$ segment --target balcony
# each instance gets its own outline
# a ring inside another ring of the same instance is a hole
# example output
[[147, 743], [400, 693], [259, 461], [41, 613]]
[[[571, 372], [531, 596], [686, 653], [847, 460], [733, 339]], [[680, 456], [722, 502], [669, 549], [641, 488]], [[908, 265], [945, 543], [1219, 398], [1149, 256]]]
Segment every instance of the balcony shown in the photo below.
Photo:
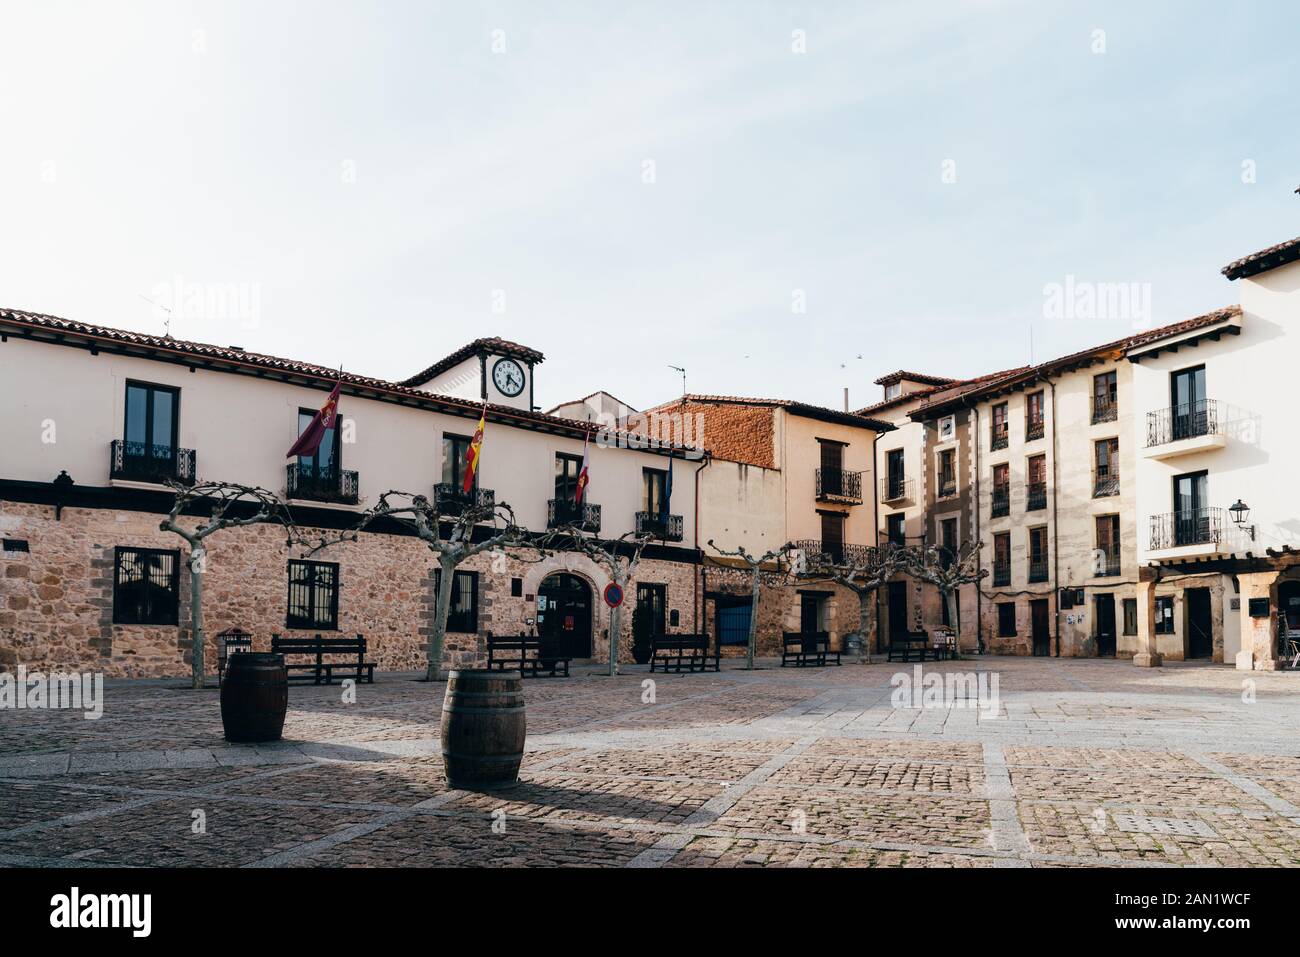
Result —
[[572, 526], [586, 532], [598, 533], [601, 528], [601, 505], [584, 502], [579, 504], [567, 499], [550, 499], [548, 503], [548, 528]]
[[1225, 447], [1227, 439], [1220, 426], [1220, 419], [1216, 401], [1207, 399], [1147, 414], [1147, 442], [1143, 455], [1148, 458], [1163, 459]]
[[1009, 516], [1010, 511], [1010, 488], [1006, 486], [994, 487], [992, 493], [991, 514], [993, 518]]
[[991, 432], [991, 450], [995, 451], [1008, 448], [1009, 438], [1007, 424], [993, 425]]
[[816, 500], [821, 501], [852, 504], [862, 504], [862, 473], [838, 469], [819, 468], [815, 470], [816, 492]]
[[956, 496], [957, 492], [957, 485], [955, 477], [949, 476], [946, 477], [941, 475], [938, 482], [937, 495], [937, 499], [946, 499]]
[[1094, 554], [1094, 577], [1118, 577], [1121, 573], [1121, 559], [1119, 549], [1113, 547], [1108, 549], [1098, 549]]
[[195, 481], [196, 465], [196, 454], [194, 450], [119, 440], [112, 440], [110, 447], [110, 481], [129, 481], [159, 484], [174, 480], [186, 485], [193, 485]]
[[1094, 398], [1091, 419], [1092, 424], [1097, 424], [1117, 421], [1118, 405], [1116, 401], [1108, 399], [1102, 400]]
[[1048, 581], [1048, 562], [1045, 557], [1031, 558], [1029, 563], [1028, 578], [1029, 583], [1040, 583]]
[[646, 535], [665, 541], [679, 542], [683, 540], [683, 516], [656, 512], [647, 512], [643, 511], [635, 513], [635, 527], [637, 536]]
[[889, 477], [880, 482], [880, 502], [885, 503], [891, 503], [911, 500], [913, 496], [912, 487], [912, 480], [904, 477]]
[[1025, 441], [1033, 441], [1043, 438], [1045, 431], [1044, 421], [1040, 418], [1038, 419], [1030, 419], [1026, 421], [1026, 434]]
[[1044, 482], [1028, 483], [1027, 490], [1026, 511], [1034, 511], [1046, 509], [1047, 505], [1047, 489], [1045, 481]]
[[1119, 468], [1117, 464], [1110, 465], [1097, 467], [1094, 476], [1094, 487], [1093, 494], [1094, 498], [1120, 495], [1120, 481]]
[[1003, 560], [995, 560], [993, 564], [993, 583], [994, 587], [1008, 587], [1010, 584], [1010, 562], [1008, 558]]
[[1228, 527], [1225, 517], [1225, 510], [1221, 508], [1199, 508], [1151, 516], [1149, 549], [1153, 552], [1176, 551], [1176, 555], [1166, 557], [1197, 557], [1216, 554], [1230, 549], [1225, 548], [1225, 531]]
[[468, 493], [464, 492], [462, 484], [457, 483], [439, 483], [434, 485], [434, 503], [438, 516], [458, 517], [470, 508], [487, 512], [495, 509], [495, 490], [474, 487]]
[[803, 552], [808, 564], [833, 564], [837, 565], [865, 563], [871, 556], [872, 548], [868, 546], [820, 540], [798, 540], [791, 543], [795, 548]]
[[318, 469], [296, 463], [286, 465], [286, 495], [287, 499], [354, 506], [359, 502], [359, 480], [357, 471], [326, 469]]

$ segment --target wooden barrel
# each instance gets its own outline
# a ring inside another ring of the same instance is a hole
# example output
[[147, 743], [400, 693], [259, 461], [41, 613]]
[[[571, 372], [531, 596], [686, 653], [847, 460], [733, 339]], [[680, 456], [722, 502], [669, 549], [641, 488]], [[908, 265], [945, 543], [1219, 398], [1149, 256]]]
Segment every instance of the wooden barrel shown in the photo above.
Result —
[[511, 786], [517, 782], [526, 736], [525, 706], [522, 677], [520, 671], [454, 670], [449, 673], [441, 719], [441, 743], [447, 780], [454, 789], [485, 790]]
[[242, 652], [230, 656], [220, 692], [221, 712], [226, 741], [242, 743], [280, 741], [286, 716], [288, 697], [287, 672], [282, 654]]

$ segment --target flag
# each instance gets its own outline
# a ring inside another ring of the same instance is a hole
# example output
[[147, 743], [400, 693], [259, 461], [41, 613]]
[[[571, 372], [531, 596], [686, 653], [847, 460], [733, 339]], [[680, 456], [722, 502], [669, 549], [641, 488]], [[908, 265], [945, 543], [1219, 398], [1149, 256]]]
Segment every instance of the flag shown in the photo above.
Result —
[[476, 474], [481, 455], [481, 448], [485, 427], [486, 402], [470, 444], [465, 466], [465, 473], [463, 481], [463, 492], [469, 494], [473, 488]]
[[298, 456], [312, 456], [317, 452], [327, 432], [334, 427], [341, 385], [341, 378], [333, 388], [326, 401], [286, 454], [286, 458]]
[[673, 485], [673, 456], [670, 448], [669, 461], [664, 486], [664, 494], [660, 504], [660, 517], [665, 526], [667, 524]]
[[581, 504], [586, 486], [588, 485], [590, 480], [588, 471], [589, 457], [589, 444], [590, 432], [588, 432], [584, 440], [584, 445], [583, 456], [580, 470], [578, 474], [574, 500], [576, 504]]

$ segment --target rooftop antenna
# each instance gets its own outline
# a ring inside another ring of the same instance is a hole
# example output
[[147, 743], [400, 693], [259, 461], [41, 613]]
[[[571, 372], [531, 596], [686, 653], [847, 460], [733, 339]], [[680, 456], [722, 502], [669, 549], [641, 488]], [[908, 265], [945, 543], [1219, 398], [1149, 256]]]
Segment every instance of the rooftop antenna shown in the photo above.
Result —
[[164, 336], [170, 339], [170, 326], [172, 310], [168, 307], [162, 305], [147, 297], [142, 294], [138, 294], [140, 298], [148, 302], [156, 308], [161, 309], [167, 313], [168, 317], [163, 320], [164, 324]]
[[1034, 363], [1034, 351], [1033, 332], [1032, 319], [1029, 324], [1028, 333], [1029, 331], [1029, 359], [1028, 363], [1031, 367]]
[[684, 398], [687, 393], [686, 386], [686, 369], [684, 368], [669, 364], [669, 368], [679, 372], [682, 378], [682, 392]]

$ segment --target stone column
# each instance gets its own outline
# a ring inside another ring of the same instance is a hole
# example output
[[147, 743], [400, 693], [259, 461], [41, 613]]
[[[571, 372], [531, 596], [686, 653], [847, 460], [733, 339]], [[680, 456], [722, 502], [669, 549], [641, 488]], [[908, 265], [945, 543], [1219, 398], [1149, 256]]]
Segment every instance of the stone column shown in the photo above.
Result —
[[1139, 581], [1136, 586], [1136, 595], [1138, 615], [1138, 650], [1133, 659], [1133, 664], [1140, 667], [1158, 667], [1162, 665], [1162, 657], [1157, 649], [1155, 594], [1155, 581]]
[[[1276, 654], [1277, 640], [1277, 610], [1271, 607], [1271, 588], [1277, 576], [1275, 572], [1239, 574], [1240, 593], [1241, 651], [1238, 657], [1237, 667], [1242, 669], [1249, 653], [1250, 669], [1262, 671], [1276, 671], [1279, 665]], [[1257, 618], [1250, 617], [1249, 606], [1252, 598], [1270, 601], [1270, 615]]]

